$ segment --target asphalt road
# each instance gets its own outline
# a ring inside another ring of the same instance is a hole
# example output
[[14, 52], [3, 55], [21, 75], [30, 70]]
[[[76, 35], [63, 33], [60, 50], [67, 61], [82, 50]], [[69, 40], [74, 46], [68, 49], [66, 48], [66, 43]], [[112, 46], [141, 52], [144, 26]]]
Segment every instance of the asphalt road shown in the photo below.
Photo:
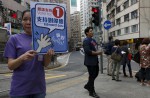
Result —
[[[79, 51], [75, 51], [71, 53], [70, 56], [68, 56], [64, 58], [62, 58], [62, 60], [64, 64], [62, 67], [51, 70], [47, 70], [46, 72], [47, 94], [47, 98], [50, 98], [51, 94], [53, 94], [53, 93], [64, 89], [73, 86], [71, 85], [80, 84], [82, 82], [87, 80], [87, 78], [81, 78], [79, 77], [83, 75], [88, 72], [87, 71], [87, 70], [83, 63], [84, 63], [84, 56], [83, 52]], [[10, 79], [7, 79], [11, 77], [11, 74], [2, 74], [4, 75], [0, 75], [0, 89], [1, 91], [5, 91], [6, 89], [6, 92], [0, 93], [0, 98], [9, 98], [8, 95], [8, 91], [10, 84]], [[138, 71], [139, 67], [140, 66], [136, 63], [132, 61], [131, 63], [133, 72], [136, 71]], [[104, 64], [103, 70], [106, 70], [107, 60], [104, 55], [103, 58], [103, 66]], [[122, 70], [122, 67], [121, 68]]]

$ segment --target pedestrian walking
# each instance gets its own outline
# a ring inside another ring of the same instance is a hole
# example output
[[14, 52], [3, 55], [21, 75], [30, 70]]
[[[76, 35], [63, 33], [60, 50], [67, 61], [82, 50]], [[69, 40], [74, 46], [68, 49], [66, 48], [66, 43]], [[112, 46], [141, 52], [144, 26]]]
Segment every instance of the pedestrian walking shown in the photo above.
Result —
[[[119, 78], [119, 74], [121, 63], [120, 65], [121, 59], [118, 61], [117, 61], [114, 59], [112, 58], [115, 58], [115, 56], [113, 56], [110, 57], [113, 59], [113, 63], [112, 76], [112, 80], [115, 80], [119, 82], [120, 81], [121, 81]], [[115, 45], [113, 46], [111, 51], [112, 53], [112, 55], [113, 55], [114, 52], [119, 55], [121, 56], [119, 57], [122, 57], [121, 53], [120, 42], [117, 38], [115, 41]], [[116, 72], [116, 78], [115, 75], [115, 70]]]
[[87, 67], [89, 75], [89, 78], [87, 84], [83, 87], [89, 91], [89, 95], [96, 98], [98, 98], [100, 97], [96, 94], [94, 86], [94, 82], [99, 73], [99, 67], [98, 63], [99, 65], [98, 59], [98, 55], [102, 55], [102, 52], [98, 51], [97, 49], [97, 45], [96, 41], [92, 38], [93, 36], [93, 29], [92, 27], [88, 27], [85, 29], [85, 33], [86, 37], [83, 42], [83, 47], [85, 54], [84, 61], [84, 65]]
[[109, 41], [106, 45], [105, 48], [105, 52], [104, 53], [106, 54], [108, 63], [107, 66], [107, 75], [111, 76], [112, 72], [112, 62], [113, 60], [111, 58], [111, 50], [113, 46], [113, 41], [111, 40], [113, 40], [112, 36], [109, 37]]
[[150, 42], [149, 38], [145, 38], [144, 40], [143, 38], [142, 45], [140, 47], [140, 60], [141, 74], [141, 85], [145, 85], [145, 81], [143, 80], [147, 80], [147, 81], [146, 85], [149, 86], [150, 86], [150, 46], [148, 45]]
[[13, 70], [12, 81], [11, 80], [10, 97], [13, 98], [45, 98], [46, 92], [46, 86], [45, 79], [44, 66], [48, 66], [49, 62], [50, 64], [51, 56], [54, 55], [54, 51], [51, 49], [47, 51], [47, 54], [43, 55], [38, 55], [36, 51], [32, 50], [32, 38], [31, 21], [30, 10], [27, 10], [23, 12], [22, 17], [22, 24], [24, 31], [21, 33], [10, 36], [10, 37], [6, 45], [4, 53], [4, 57], [8, 58], [8, 68], [11, 70]]

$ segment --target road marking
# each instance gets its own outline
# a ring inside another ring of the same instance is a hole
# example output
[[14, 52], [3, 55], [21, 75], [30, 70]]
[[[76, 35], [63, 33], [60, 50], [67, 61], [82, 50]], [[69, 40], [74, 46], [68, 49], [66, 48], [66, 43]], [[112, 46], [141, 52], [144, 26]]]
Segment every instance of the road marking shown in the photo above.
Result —
[[[67, 75], [59, 75], [49, 74], [45, 74], [45, 79], [49, 79], [56, 78], [65, 77]], [[9, 73], [8, 73], [3, 76], [11, 77], [13, 75]]]
[[12, 73], [8, 73], [4, 74], [4, 76], [11, 77], [12, 75]]
[[51, 74], [45, 73], [45, 75], [53, 75], [55, 74]]
[[49, 79], [56, 78], [65, 77], [67, 75], [59, 75], [55, 76], [45, 77], [45, 79]]
[[87, 76], [85, 75], [75, 78], [62, 81], [58, 82], [60, 83], [54, 84], [53, 84], [47, 87], [47, 91], [45, 92], [49, 93], [53, 93], [61, 90], [66, 89], [70, 87], [74, 86], [78, 84], [80, 84], [88, 80]]

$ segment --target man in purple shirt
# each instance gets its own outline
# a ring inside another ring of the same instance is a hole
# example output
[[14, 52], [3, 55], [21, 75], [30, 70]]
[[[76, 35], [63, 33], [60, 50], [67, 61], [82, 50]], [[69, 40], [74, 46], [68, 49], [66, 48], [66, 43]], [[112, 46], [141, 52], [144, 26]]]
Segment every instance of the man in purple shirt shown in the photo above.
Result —
[[54, 53], [54, 51], [52, 50], [50, 50], [46, 53], [48, 54], [43, 55], [43, 58], [40, 57], [42, 56], [37, 55], [36, 51], [32, 50], [32, 38], [31, 23], [31, 19], [30, 12], [31, 11], [27, 10], [23, 12], [22, 19], [22, 23], [24, 30], [25, 31], [19, 34], [13, 35], [9, 38], [9, 39], [6, 45], [4, 55], [7, 59], [8, 57], [8, 68], [13, 71], [12, 79], [11, 84], [10, 94], [11, 98], [45, 98], [46, 92], [46, 86], [45, 79], [44, 66], [47, 66], [50, 62], [51, 57]]

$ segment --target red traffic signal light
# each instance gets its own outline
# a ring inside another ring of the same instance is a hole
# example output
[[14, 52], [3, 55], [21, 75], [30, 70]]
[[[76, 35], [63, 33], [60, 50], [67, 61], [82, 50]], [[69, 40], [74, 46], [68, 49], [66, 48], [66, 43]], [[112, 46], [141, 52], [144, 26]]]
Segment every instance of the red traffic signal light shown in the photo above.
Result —
[[96, 8], [92, 8], [92, 13], [93, 11], [92, 18], [92, 22], [97, 26], [99, 26], [99, 8], [97, 6]]
[[92, 8], [92, 12], [93, 12], [97, 13], [98, 11], [98, 9], [96, 8]]

